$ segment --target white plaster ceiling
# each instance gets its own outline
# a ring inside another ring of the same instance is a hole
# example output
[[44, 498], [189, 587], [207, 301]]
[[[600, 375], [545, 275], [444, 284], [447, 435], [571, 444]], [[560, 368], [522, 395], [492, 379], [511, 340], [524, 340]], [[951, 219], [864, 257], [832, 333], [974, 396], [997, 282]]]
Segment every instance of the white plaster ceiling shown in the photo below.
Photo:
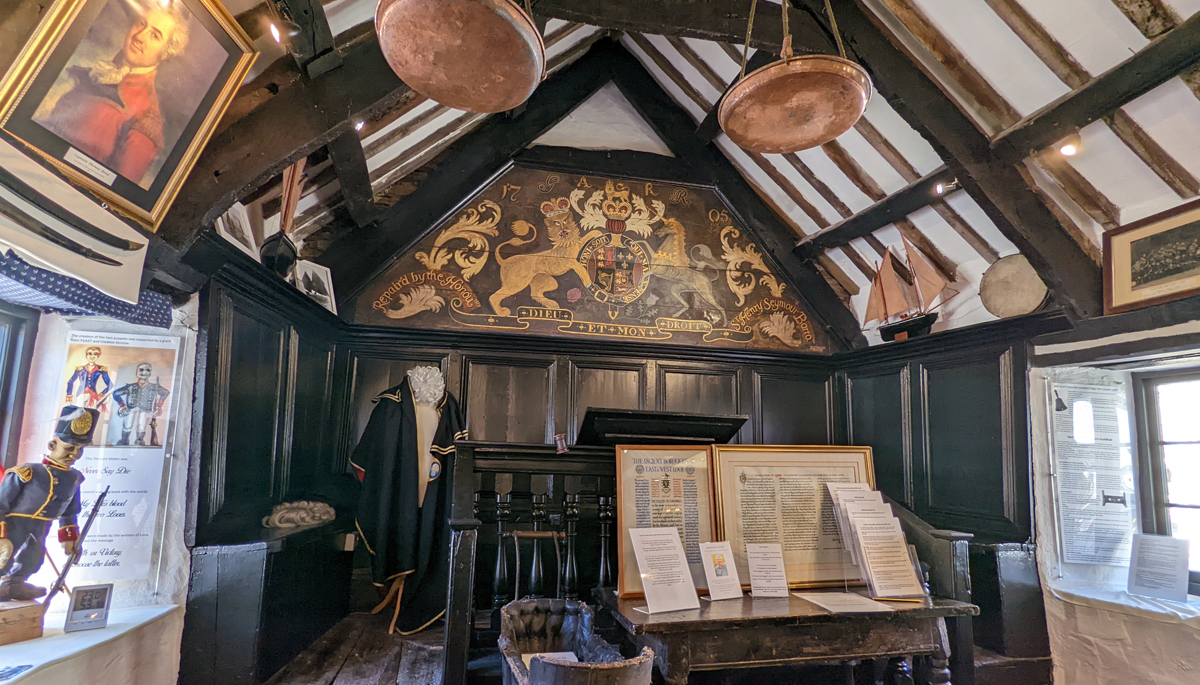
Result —
[[577, 107], [563, 120], [536, 140], [532, 145], [572, 147], [593, 150], [623, 150], [638, 151], [673, 157], [673, 153], [644, 119], [640, 116], [614, 83], [609, 82]]

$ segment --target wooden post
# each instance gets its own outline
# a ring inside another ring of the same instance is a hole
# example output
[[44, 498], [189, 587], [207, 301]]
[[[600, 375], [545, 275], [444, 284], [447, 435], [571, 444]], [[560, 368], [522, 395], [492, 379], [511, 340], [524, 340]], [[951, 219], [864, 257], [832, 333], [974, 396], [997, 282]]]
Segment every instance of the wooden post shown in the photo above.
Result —
[[599, 498], [600, 550], [598, 588], [616, 587], [616, 579], [613, 569], [611, 559], [612, 530], [615, 517], [614, 496], [601, 496]]
[[579, 494], [566, 494], [564, 508], [564, 520], [566, 531], [566, 553], [561, 576], [562, 590], [559, 594], [568, 599], [578, 599], [578, 576], [576, 551], [577, 533], [577, 525], [579, 518]]
[[[545, 571], [542, 556], [542, 540], [535, 537], [532, 541], [532, 558], [530, 569], [528, 596], [532, 598], [540, 598], [545, 596]], [[548, 496], [544, 494], [534, 494], [532, 508], [533, 531], [538, 532], [544, 530], [547, 516], [546, 506]]]

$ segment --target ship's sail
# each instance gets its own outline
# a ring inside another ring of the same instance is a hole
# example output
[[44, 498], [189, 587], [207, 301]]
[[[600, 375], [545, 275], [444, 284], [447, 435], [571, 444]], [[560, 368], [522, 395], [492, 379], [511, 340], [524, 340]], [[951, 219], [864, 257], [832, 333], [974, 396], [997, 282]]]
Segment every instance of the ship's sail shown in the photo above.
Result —
[[907, 257], [907, 275], [911, 275], [911, 282], [897, 271], [897, 259], [890, 250], [886, 252], [873, 280], [865, 314], [865, 324], [877, 321], [884, 325], [894, 318], [904, 318], [929, 312], [934, 301], [946, 288], [948, 283], [924, 256], [902, 235], [903, 246]]

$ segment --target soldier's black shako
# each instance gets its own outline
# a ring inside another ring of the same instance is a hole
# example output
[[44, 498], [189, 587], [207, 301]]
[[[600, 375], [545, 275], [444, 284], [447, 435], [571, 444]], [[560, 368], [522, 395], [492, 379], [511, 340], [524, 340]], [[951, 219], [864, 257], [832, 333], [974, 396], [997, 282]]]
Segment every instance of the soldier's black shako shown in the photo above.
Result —
[[[60, 447], [52, 440], [52, 453], [39, 464], [22, 464], [8, 470], [0, 481], [0, 538], [10, 540], [15, 552], [2, 570], [5, 577], [0, 581], [0, 599], [30, 599], [44, 594], [44, 590], [28, 584], [24, 581], [41, 567], [44, 556], [44, 543], [52, 521], [59, 520], [59, 543], [78, 540], [77, 518], [81, 510], [79, 487], [84, 479], [83, 474], [70, 466], [78, 458], [73, 449]], [[99, 414], [97, 409], [69, 406], [62, 409], [55, 431], [55, 438], [65, 446], [80, 447], [91, 442]], [[71, 454], [55, 459], [57, 451]]]

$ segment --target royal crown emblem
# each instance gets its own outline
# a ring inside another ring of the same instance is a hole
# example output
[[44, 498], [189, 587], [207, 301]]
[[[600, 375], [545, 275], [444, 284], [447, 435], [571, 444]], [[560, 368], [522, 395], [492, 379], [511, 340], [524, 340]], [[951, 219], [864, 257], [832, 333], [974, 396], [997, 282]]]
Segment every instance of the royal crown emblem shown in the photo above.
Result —
[[541, 205], [541, 212], [547, 217], [553, 217], [567, 212], [571, 209], [568, 197], [560, 197], [545, 201]]

